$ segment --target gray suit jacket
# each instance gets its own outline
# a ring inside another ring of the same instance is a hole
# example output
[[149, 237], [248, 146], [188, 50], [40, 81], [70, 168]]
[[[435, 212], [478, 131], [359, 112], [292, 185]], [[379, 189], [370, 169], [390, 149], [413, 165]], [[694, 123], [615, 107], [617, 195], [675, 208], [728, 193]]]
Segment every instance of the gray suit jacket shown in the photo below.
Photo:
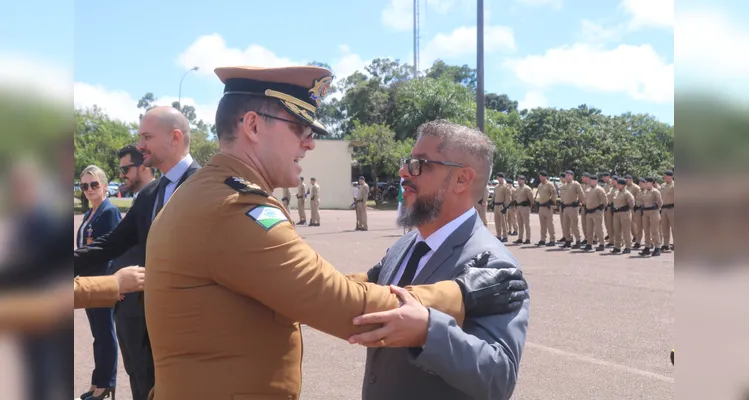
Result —
[[[427, 343], [421, 348], [368, 348], [362, 394], [364, 400], [402, 400], [425, 399], [434, 400], [487, 399], [496, 400], [509, 399], [514, 391], [528, 324], [530, 301], [526, 299], [522, 308], [511, 314], [465, 319], [463, 330], [457, 326], [455, 320], [442, 312], [430, 308]], [[518, 267], [517, 261], [498, 239], [484, 225], [475, 213], [445, 240], [414, 279], [413, 284], [425, 284], [452, 279], [460, 272], [458, 268], [482, 252], [487, 251], [491, 253], [487, 268]], [[400, 238], [388, 251], [383, 259], [378, 284], [390, 285], [408, 250], [413, 246], [417, 233], [415, 229]]]

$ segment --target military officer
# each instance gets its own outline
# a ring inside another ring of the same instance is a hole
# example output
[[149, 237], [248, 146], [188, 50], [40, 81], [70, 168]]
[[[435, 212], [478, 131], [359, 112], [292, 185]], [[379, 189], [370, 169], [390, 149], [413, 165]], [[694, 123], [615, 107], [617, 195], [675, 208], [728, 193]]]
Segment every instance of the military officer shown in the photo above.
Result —
[[559, 192], [559, 203], [560, 213], [559, 211], [560, 219], [560, 224], [562, 228], [562, 235], [563, 235], [557, 243], [566, 243], [567, 239], [564, 235], [567, 230], [565, 227], [566, 222], [564, 219], [562, 211], [562, 204], [561, 199], [565, 190], [567, 189], [568, 185], [566, 178], [566, 175], [563, 171], [560, 175], [560, 181], [561, 183], [558, 190]]
[[510, 190], [511, 204], [508, 209], [507, 215], [508, 231], [508, 236], [517, 236], [518, 234], [517, 212], [516, 205], [514, 199], [515, 192], [516, 190], [514, 186], [514, 180], [510, 178], [506, 179], [507, 186]]
[[[611, 252], [615, 254], [621, 253], [626, 254], [630, 254], [632, 245], [631, 236], [631, 214], [630, 210], [634, 207], [634, 197], [626, 188], [626, 179], [618, 178], [616, 182], [616, 190], [613, 199], [613, 231], [614, 247]], [[622, 245], [625, 247], [622, 252]]]
[[[541, 238], [537, 245], [550, 247], [555, 245], [555, 233], [553, 216], [557, 198], [557, 193], [555, 185], [548, 181], [548, 173], [542, 170], [539, 175], [540, 183], [537, 189], [539, 208], [538, 213], [540, 224]], [[549, 242], [545, 241], [548, 232]]]
[[[513, 243], [518, 244], [530, 244], [531, 231], [530, 226], [530, 211], [533, 206], [534, 201], [534, 197], [532, 189], [525, 185], [525, 176], [521, 175], [518, 178], [519, 187], [516, 191], [513, 198], [516, 205], [516, 210], [519, 228], [519, 234], [518, 239]], [[523, 237], [525, 237], [525, 241], [523, 241]]]
[[[561, 206], [561, 211], [563, 222], [563, 236], [567, 239], [562, 248], [571, 248], [578, 249], [582, 246], [579, 224], [579, 208], [585, 201], [585, 193], [581, 184], [575, 180], [573, 171], [569, 170], [565, 171], [566, 181], [566, 189], [562, 191]], [[574, 247], [572, 243], [573, 236], [576, 241]], [[585, 226], [585, 220], [583, 220], [583, 226]]]
[[[635, 198], [637, 200], [640, 189], [639, 185], [633, 184], [633, 176], [628, 173], [625, 177], [627, 184], [627, 189]], [[636, 216], [633, 211], [632, 235], [637, 239], [637, 235], [636, 233], [639, 228], [640, 232], [642, 230], [641, 223], [641, 219]]]
[[507, 219], [509, 206], [512, 200], [511, 197], [511, 192], [505, 181], [505, 174], [501, 172], [496, 175], [498, 183], [495, 186], [493, 197], [494, 209], [493, 211], [494, 215], [495, 227], [497, 238], [502, 242], [508, 242], [508, 224]]
[[[629, 190], [635, 198], [635, 206], [633, 210], [632, 220], [632, 224], [634, 227], [633, 243], [634, 242], [633, 248], [638, 250], [641, 246], [643, 235], [643, 209], [642, 211], [643, 200], [642, 196], [644, 193], [645, 179], [641, 177], [638, 180], [638, 185], [632, 185], [627, 187], [628, 192]], [[636, 193], [631, 192], [630, 188], [637, 188]]]
[[298, 225], [306, 225], [306, 219], [305, 204], [307, 188], [303, 177], [300, 177], [300, 182], [297, 188], [296, 196], [297, 200], [298, 211], [299, 219]]
[[487, 183], [484, 192], [483, 197], [479, 200], [475, 206], [480, 218], [486, 228], [488, 224], [486, 215], [489, 195], [489, 188]]
[[[216, 113], [219, 152], [175, 192], [150, 226], [146, 252], [145, 309], [157, 380], [151, 395], [160, 400], [205, 399], [299, 399], [302, 371], [302, 344], [300, 323], [342, 339], [378, 328], [380, 324], [354, 325], [354, 318], [362, 314], [407, 308], [388, 287], [369, 283], [369, 273], [344, 276], [299, 238], [288, 211], [270, 194], [274, 188], [297, 186], [301, 169], [297, 161], [315, 148], [315, 136], [328, 134], [314, 113], [332, 78], [328, 69], [310, 66], [274, 68], [236, 67], [215, 69], [225, 88]], [[500, 278], [513, 271], [463, 267], [455, 279], [422, 286], [407, 286], [417, 301], [451, 315], [459, 327], [466, 316], [503, 313], [500, 291], [522, 280]], [[392, 326], [405, 346], [423, 346], [427, 325], [416, 324], [416, 329]], [[384, 347], [391, 338], [384, 337], [379, 343]]]
[[311, 185], [310, 194], [311, 220], [309, 226], [320, 226], [319, 203], [320, 205], [320, 187], [315, 177], [312, 177], [310, 180]]
[[604, 223], [606, 230], [606, 235], [604, 240], [607, 240], [606, 247], [610, 247], [614, 246], [614, 242], [613, 235], [614, 231], [613, 222], [613, 198], [617, 190], [616, 186], [612, 183], [610, 173], [604, 171], [601, 175], [603, 182], [602, 186], [607, 196], [607, 203], [604, 212]]
[[594, 175], [589, 175], [589, 183], [591, 190], [587, 193], [585, 201], [585, 223], [590, 234], [589, 240], [584, 250], [589, 251], [593, 250], [593, 246], [594, 234], [598, 244], [596, 251], [601, 251], [605, 250], [603, 235], [603, 211], [607, 202], [606, 194], [603, 188], [598, 185], [598, 176]]
[[290, 190], [289, 188], [283, 188], [282, 201], [282, 202], [284, 206], [288, 211], [289, 208], [291, 195]]
[[645, 248], [638, 254], [646, 256], [651, 254], [650, 248], [653, 248], [652, 256], [660, 256], [661, 251], [660, 246], [660, 238], [658, 234], [658, 228], [660, 225], [660, 208], [663, 204], [661, 194], [659, 191], [653, 188], [653, 182], [655, 181], [653, 177], [646, 177], [645, 189], [642, 194], [643, 228], [645, 236]]
[[358, 198], [356, 199], [357, 221], [357, 225], [355, 230], [366, 231], [368, 230], [367, 219], [367, 203], [370, 189], [368, 185], [365, 180], [365, 176], [359, 176], [359, 185]]
[[665, 172], [664, 177], [664, 184], [662, 185], [660, 190], [663, 203], [661, 215], [661, 222], [663, 238], [663, 243], [662, 250], [674, 250], [673, 244], [670, 244], [671, 239], [674, 235], [674, 190], [673, 171], [670, 170]]
[[[584, 239], [581, 243], [586, 246], [589, 243], [593, 244], [592, 233], [588, 231], [588, 225], [586, 221], [584, 210], [585, 201], [580, 203], [581, 219], [582, 227]], [[591, 189], [590, 182], [590, 173], [584, 172], [581, 178], [581, 187], [583, 188], [584, 198], [586, 198]]]

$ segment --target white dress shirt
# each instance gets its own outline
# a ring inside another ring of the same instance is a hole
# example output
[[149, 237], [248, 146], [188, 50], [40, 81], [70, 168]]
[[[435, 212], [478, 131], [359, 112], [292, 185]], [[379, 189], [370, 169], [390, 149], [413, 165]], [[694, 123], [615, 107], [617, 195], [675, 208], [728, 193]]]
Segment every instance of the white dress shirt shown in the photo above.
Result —
[[[167, 202], [176, 189], [179, 181], [193, 162], [193, 159], [189, 153], [186, 157], [185, 157], [173, 167], [164, 175], [170, 182], [166, 185], [163, 205], [166, 205]], [[156, 205], [158, 204], [158, 197], [154, 203], [153, 212], [153, 218], [155, 218]]]
[[426, 239], [422, 237], [421, 233], [417, 232], [416, 240], [404, 258], [394, 278], [390, 284], [397, 284], [403, 274], [417, 242], [425, 241], [430, 249], [420, 260], [413, 278], [415, 279], [432, 256], [452, 233], [469, 218], [476, 213], [475, 207], [472, 207], [461, 215], [443, 226], [428, 237]]

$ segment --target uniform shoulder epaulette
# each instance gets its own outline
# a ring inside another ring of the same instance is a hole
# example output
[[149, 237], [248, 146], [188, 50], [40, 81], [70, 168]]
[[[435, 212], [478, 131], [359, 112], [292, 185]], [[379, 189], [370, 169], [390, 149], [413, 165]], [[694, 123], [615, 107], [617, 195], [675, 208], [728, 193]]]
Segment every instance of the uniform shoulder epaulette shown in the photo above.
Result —
[[225, 180], [225, 182], [228, 186], [237, 191], [244, 194], [255, 194], [262, 195], [269, 198], [269, 194], [262, 189], [259, 185], [249, 182], [241, 178], [237, 177], [230, 177]]

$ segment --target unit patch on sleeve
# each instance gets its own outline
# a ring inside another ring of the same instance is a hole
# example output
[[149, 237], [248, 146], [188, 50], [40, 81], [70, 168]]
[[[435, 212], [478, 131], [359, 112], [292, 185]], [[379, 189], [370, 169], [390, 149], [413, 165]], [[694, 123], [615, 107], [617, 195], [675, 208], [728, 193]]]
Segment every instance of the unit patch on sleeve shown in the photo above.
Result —
[[281, 223], [288, 220], [284, 213], [279, 209], [275, 207], [263, 205], [258, 205], [247, 212], [246, 214], [262, 227], [266, 230], [268, 230]]

